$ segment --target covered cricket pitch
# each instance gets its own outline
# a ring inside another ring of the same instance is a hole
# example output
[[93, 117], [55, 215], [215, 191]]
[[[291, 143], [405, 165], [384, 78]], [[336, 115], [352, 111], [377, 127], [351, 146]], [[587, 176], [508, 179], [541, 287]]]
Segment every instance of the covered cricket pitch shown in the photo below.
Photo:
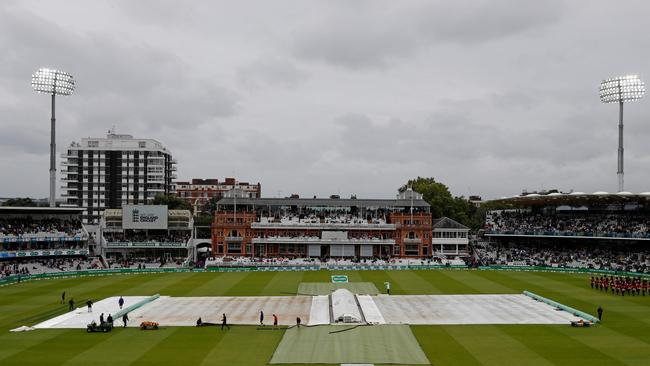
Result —
[[[210, 297], [132, 296], [123, 297], [128, 308], [131, 327], [137, 326], [143, 321], [156, 321], [162, 326], [194, 326], [198, 318], [207, 323], [219, 324], [223, 314], [227, 314], [229, 325], [259, 325], [265, 319], [264, 326], [271, 326], [273, 313], [279, 317], [278, 325], [288, 326], [271, 360], [271, 364], [339, 363], [430, 364], [408, 325], [479, 324], [567, 324], [578, 317], [521, 294], [429, 295], [381, 295], [373, 283], [301, 283], [295, 296], [214, 296]], [[101, 314], [114, 314], [116, 326], [124, 325], [119, 316], [118, 297], [110, 297], [93, 304], [93, 313], [84, 306], [38, 324], [35, 328], [82, 328]], [[343, 324], [339, 321], [347, 316], [352, 323]], [[295, 326], [297, 317], [301, 319], [303, 326]], [[266, 317], [260, 320], [261, 311]]]
[[[460, 324], [464, 325], [481, 324], [568, 324], [581, 318], [522, 294], [429, 295], [378, 295], [374, 284], [357, 284], [349, 286], [325, 284], [300, 284], [298, 293], [311, 293], [315, 295], [273, 296], [160, 297], [124, 296], [126, 305], [135, 304], [134, 309], [129, 311], [130, 326], [136, 326], [143, 321], [156, 321], [162, 326], [194, 326], [199, 318], [208, 323], [219, 323], [225, 313], [229, 324], [242, 325], [256, 325], [261, 323], [260, 314], [264, 312], [266, 325], [273, 324], [272, 315], [276, 313], [279, 325], [293, 325], [299, 317], [304, 325], [322, 325], [339, 323], [343, 315], [350, 315], [347, 320], [353, 323], [427, 325]], [[88, 312], [84, 306], [52, 319], [37, 324], [35, 328], [85, 328], [88, 323], [103, 313], [107, 316], [119, 312], [117, 297], [110, 297], [94, 304], [94, 312]], [[344, 305], [332, 300], [334, 292], [325, 295], [337, 287], [337, 293], [343, 291], [350, 301]], [[360, 290], [376, 295], [356, 294], [349, 290]], [[114, 319], [119, 324], [120, 319]]]

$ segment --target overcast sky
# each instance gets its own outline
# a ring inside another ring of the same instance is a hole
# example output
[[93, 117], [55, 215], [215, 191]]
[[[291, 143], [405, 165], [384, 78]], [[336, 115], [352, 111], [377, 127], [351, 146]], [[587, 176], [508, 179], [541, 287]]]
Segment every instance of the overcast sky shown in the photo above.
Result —
[[[448, 185], [455, 195], [477, 194], [487, 198], [516, 195], [523, 190], [551, 189], [616, 192], [617, 106], [599, 102], [598, 89], [601, 79], [634, 72], [650, 82], [650, 38], [647, 28], [650, 1], [353, 1], [87, 1], [1, 1], [0, 8], [0, 196], [48, 196], [49, 99], [30, 90], [31, 73], [44, 65], [72, 73], [78, 82], [75, 94], [57, 102], [57, 154], [82, 137], [102, 137], [114, 125], [117, 132], [162, 141], [178, 160], [178, 179], [232, 177], [262, 184], [263, 196], [353, 194], [363, 197], [393, 197], [397, 188], [411, 177], [430, 176]], [[625, 154], [626, 191], [650, 191], [650, 99], [626, 104]]]

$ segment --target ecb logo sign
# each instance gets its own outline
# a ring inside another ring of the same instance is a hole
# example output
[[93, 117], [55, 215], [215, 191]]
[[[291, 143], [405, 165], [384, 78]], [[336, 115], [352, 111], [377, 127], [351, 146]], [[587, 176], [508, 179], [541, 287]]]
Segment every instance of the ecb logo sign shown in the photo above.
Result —
[[132, 212], [132, 222], [135, 223], [155, 223], [159, 218], [159, 216], [152, 214], [147, 213], [143, 214], [140, 213], [140, 210], [136, 209], [135, 208]]
[[167, 206], [159, 205], [124, 205], [122, 209], [123, 211], [123, 216], [122, 223], [124, 229], [167, 229]]

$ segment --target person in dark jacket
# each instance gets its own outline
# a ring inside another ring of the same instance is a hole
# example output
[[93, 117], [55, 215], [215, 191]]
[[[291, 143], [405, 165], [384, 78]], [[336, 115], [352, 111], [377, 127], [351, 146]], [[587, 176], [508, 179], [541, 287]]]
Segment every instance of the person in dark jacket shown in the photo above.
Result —
[[123, 326], [124, 328], [127, 327], [127, 323], [129, 319], [127, 313], [126, 313], [122, 316]]
[[124, 301], [123, 297], [120, 297], [118, 301], [119, 307], [121, 310], [123, 307]]
[[599, 306], [597, 310], [598, 316], [599, 321], [603, 319], [602, 318], [603, 310], [601, 306]]
[[107, 322], [108, 323], [112, 325], [113, 323], [113, 319], [111, 314], [109, 314], [106, 320]]
[[92, 308], [93, 302], [91, 300], [87, 300], [87, 302], [86, 303], [88, 312], [92, 312]]
[[75, 305], [74, 299], [71, 298], [68, 302], [69, 306], [69, 311], [73, 311], [74, 309], [74, 303]]
[[104, 313], [101, 313], [99, 318], [100, 320], [100, 325], [104, 323]]
[[222, 317], [222, 321], [221, 330], [223, 330], [224, 326], [228, 328], [229, 329], [230, 329], [229, 325], [227, 323], [227, 319], [225, 313], [223, 313]]

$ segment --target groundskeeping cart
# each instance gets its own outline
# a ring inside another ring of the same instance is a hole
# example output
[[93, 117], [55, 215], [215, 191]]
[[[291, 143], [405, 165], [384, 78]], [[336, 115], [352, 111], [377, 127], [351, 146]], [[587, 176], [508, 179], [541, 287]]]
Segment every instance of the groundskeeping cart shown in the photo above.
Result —
[[113, 323], [104, 322], [98, 325], [97, 323], [93, 321], [89, 324], [88, 324], [86, 329], [87, 333], [97, 332], [101, 332], [105, 333], [111, 331], [113, 327]]

